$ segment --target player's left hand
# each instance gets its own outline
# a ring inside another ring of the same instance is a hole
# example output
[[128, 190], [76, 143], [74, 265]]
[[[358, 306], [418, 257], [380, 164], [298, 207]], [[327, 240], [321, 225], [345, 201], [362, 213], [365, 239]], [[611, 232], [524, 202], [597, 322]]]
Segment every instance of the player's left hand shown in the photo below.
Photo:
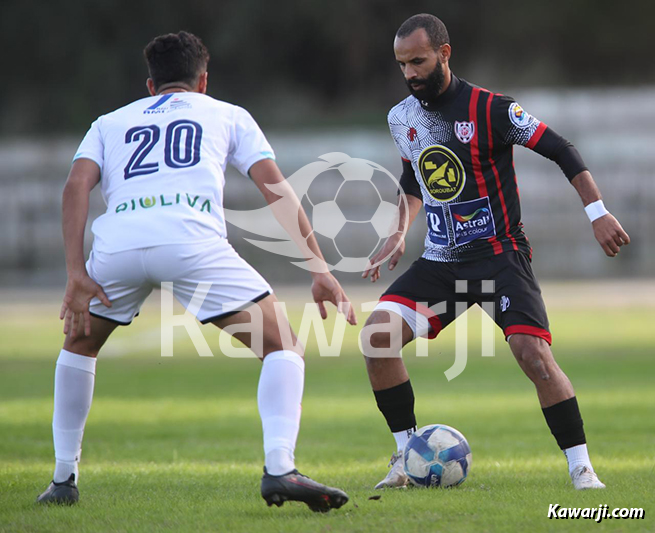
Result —
[[78, 276], [69, 276], [63, 301], [60, 313], [60, 319], [64, 320], [64, 334], [68, 335], [71, 331], [74, 338], [78, 333], [83, 324], [85, 336], [89, 336], [91, 332], [89, 305], [92, 298], [97, 297], [106, 307], [111, 307], [111, 303], [102, 288], [86, 274]]
[[405, 233], [398, 232], [388, 237], [380, 250], [370, 259], [367, 267], [362, 274], [362, 278], [366, 279], [369, 275], [373, 283], [377, 281], [380, 277], [380, 266], [389, 258], [389, 263], [388, 268], [390, 271], [394, 269], [405, 251]]
[[355, 313], [352, 305], [338, 281], [331, 273], [318, 273], [313, 275], [313, 281], [311, 289], [312, 295], [314, 300], [317, 304], [322, 318], [325, 319], [328, 317], [324, 302], [328, 301], [334, 304], [339, 312], [343, 314], [350, 325], [356, 325], [357, 321]]
[[621, 246], [626, 245], [630, 243], [630, 238], [624, 230], [616, 218], [612, 214], [607, 214], [593, 221], [592, 225], [595, 237], [605, 252], [607, 256], [614, 257], [618, 254]]

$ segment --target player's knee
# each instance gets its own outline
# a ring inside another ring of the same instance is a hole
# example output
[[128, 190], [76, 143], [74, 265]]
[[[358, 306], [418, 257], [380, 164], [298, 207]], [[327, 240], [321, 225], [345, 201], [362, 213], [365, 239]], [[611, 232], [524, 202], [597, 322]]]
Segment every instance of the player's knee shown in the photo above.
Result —
[[550, 379], [549, 364], [549, 354], [544, 350], [532, 347], [525, 350], [521, 353], [521, 363], [525, 371], [532, 380], [540, 380], [544, 381]]
[[528, 377], [534, 382], [548, 380], [551, 378], [551, 370], [555, 367], [549, 345], [544, 339], [535, 336], [522, 334], [517, 334], [512, 337], [511, 346], [514, 354], [521, 367]]
[[360, 345], [365, 357], [373, 357], [377, 350], [387, 350], [391, 347], [392, 341], [392, 335], [388, 328], [381, 329], [375, 326], [382, 324], [389, 324], [390, 320], [388, 313], [373, 312], [369, 317], [365, 325], [360, 332]]
[[67, 338], [63, 347], [65, 350], [75, 354], [93, 357], [97, 357], [101, 347], [101, 345], [86, 337], [79, 337], [75, 339]]
[[386, 350], [390, 348], [391, 344], [391, 336], [389, 332], [375, 331], [365, 326], [360, 332], [360, 346], [365, 357], [372, 357], [377, 350]]
[[370, 335], [370, 344], [372, 348], [377, 349], [387, 349], [391, 347], [391, 334], [388, 332], [375, 332]]
[[289, 343], [284, 343], [281, 338], [273, 339], [268, 339], [264, 341], [262, 353], [263, 356], [273, 352], [282, 351], [292, 351], [304, 358], [305, 349], [303, 344], [294, 336]]

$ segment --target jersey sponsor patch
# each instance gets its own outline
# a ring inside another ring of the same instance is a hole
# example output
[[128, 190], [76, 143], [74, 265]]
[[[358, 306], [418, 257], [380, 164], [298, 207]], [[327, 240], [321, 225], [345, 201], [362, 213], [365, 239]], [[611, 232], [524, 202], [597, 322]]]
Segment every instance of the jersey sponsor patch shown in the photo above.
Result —
[[143, 114], [149, 114], [147, 115], [168, 113], [170, 112], [184, 109], [188, 109], [192, 108], [191, 103], [178, 96], [174, 96], [174, 93], [170, 93], [163, 96], [152, 105], [143, 111]]
[[514, 125], [522, 129], [526, 128], [535, 120], [534, 117], [525, 111], [523, 109], [518, 103], [514, 102], [509, 106], [508, 112], [510, 120]]
[[425, 204], [428, 232], [428, 238], [433, 243], [440, 246], [448, 246], [448, 232], [445, 218], [445, 214], [442, 206], [433, 206]]
[[429, 194], [436, 200], [444, 202], [453, 200], [459, 196], [463, 189], [466, 181], [466, 175], [463, 164], [454, 152], [442, 145], [434, 145], [423, 150], [418, 159], [419, 170], [424, 184]]
[[496, 235], [495, 224], [493, 218], [488, 195], [486, 197], [456, 204], [449, 205], [450, 214], [454, 233], [454, 240], [456, 245], [459, 246], [481, 238], [488, 238]]
[[474, 135], [475, 131], [475, 123], [472, 121], [468, 122], [464, 121], [465, 122], [454, 121], [454, 128], [455, 134], [459, 141], [465, 144], [469, 143], [472, 139]]

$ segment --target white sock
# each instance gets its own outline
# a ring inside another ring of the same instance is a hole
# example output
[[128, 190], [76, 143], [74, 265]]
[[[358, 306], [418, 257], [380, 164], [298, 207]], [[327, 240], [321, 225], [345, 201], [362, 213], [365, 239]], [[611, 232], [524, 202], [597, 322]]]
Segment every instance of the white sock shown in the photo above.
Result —
[[581, 466], [586, 466], [593, 471], [586, 444], [582, 444], [563, 450], [567, 459], [570, 475], [577, 468]]
[[300, 424], [301, 404], [304, 382], [304, 360], [293, 351], [283, 350], [268, 354], [264, 359], [258, 387], [258, 405], [263, 428], [265, 463], [267, 472], [272, 475], [283, 475], [295, 469], [294, 452]]
[[402, 452], [404, 449], [412, 434], [416, 431], [416, 427], [408, 429], [398, 432], [394, 432], [393, 435], [396, 441], [397, 447], [397, 452]]
[[75, 480], [78, 481], [78, 464], [80, 459], [82, 439], [86, 420], [91, 406], [94, 386], [96, 359], [62, 350], [57, 361], [55, 377], [53, 428], [53, 436], [56, 464], [53, 480], [57, 482], [67, 481], [71, 474], [75, 474]]

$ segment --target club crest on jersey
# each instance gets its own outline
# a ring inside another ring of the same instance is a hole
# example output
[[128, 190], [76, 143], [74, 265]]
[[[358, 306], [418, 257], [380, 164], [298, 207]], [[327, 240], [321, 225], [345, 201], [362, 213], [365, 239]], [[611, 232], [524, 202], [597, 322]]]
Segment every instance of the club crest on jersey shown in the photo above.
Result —
[[473, 121], [467, 122], [463, 122], [455, 121], [454, 128], [455, 134], [459, 141], [465, 144], [469, 143], [472, 139], [474, 135], [475, 131], [475, 125]]
[[446, 202], [457, 198], [463, 190], [466, 180], [466, 175], [463, 164], [454, 152], [442, 145], [434, 145], [423, 150], [418, 159], [418, 165], [423, 183], [431, 197], [440, 202]]
[[417, 131], [414, 127], [410, 127], [407, 132], [407, 136], [410, 141], [414, 141], [417, 136]]
[[510, 106], [508, 111], [510, 120], [514, 125], [522, 129], [527, 127], [534, 121], [534, 117], [532, 117], [529, 113], [525, 112], [519, 104], [514, 101]]

